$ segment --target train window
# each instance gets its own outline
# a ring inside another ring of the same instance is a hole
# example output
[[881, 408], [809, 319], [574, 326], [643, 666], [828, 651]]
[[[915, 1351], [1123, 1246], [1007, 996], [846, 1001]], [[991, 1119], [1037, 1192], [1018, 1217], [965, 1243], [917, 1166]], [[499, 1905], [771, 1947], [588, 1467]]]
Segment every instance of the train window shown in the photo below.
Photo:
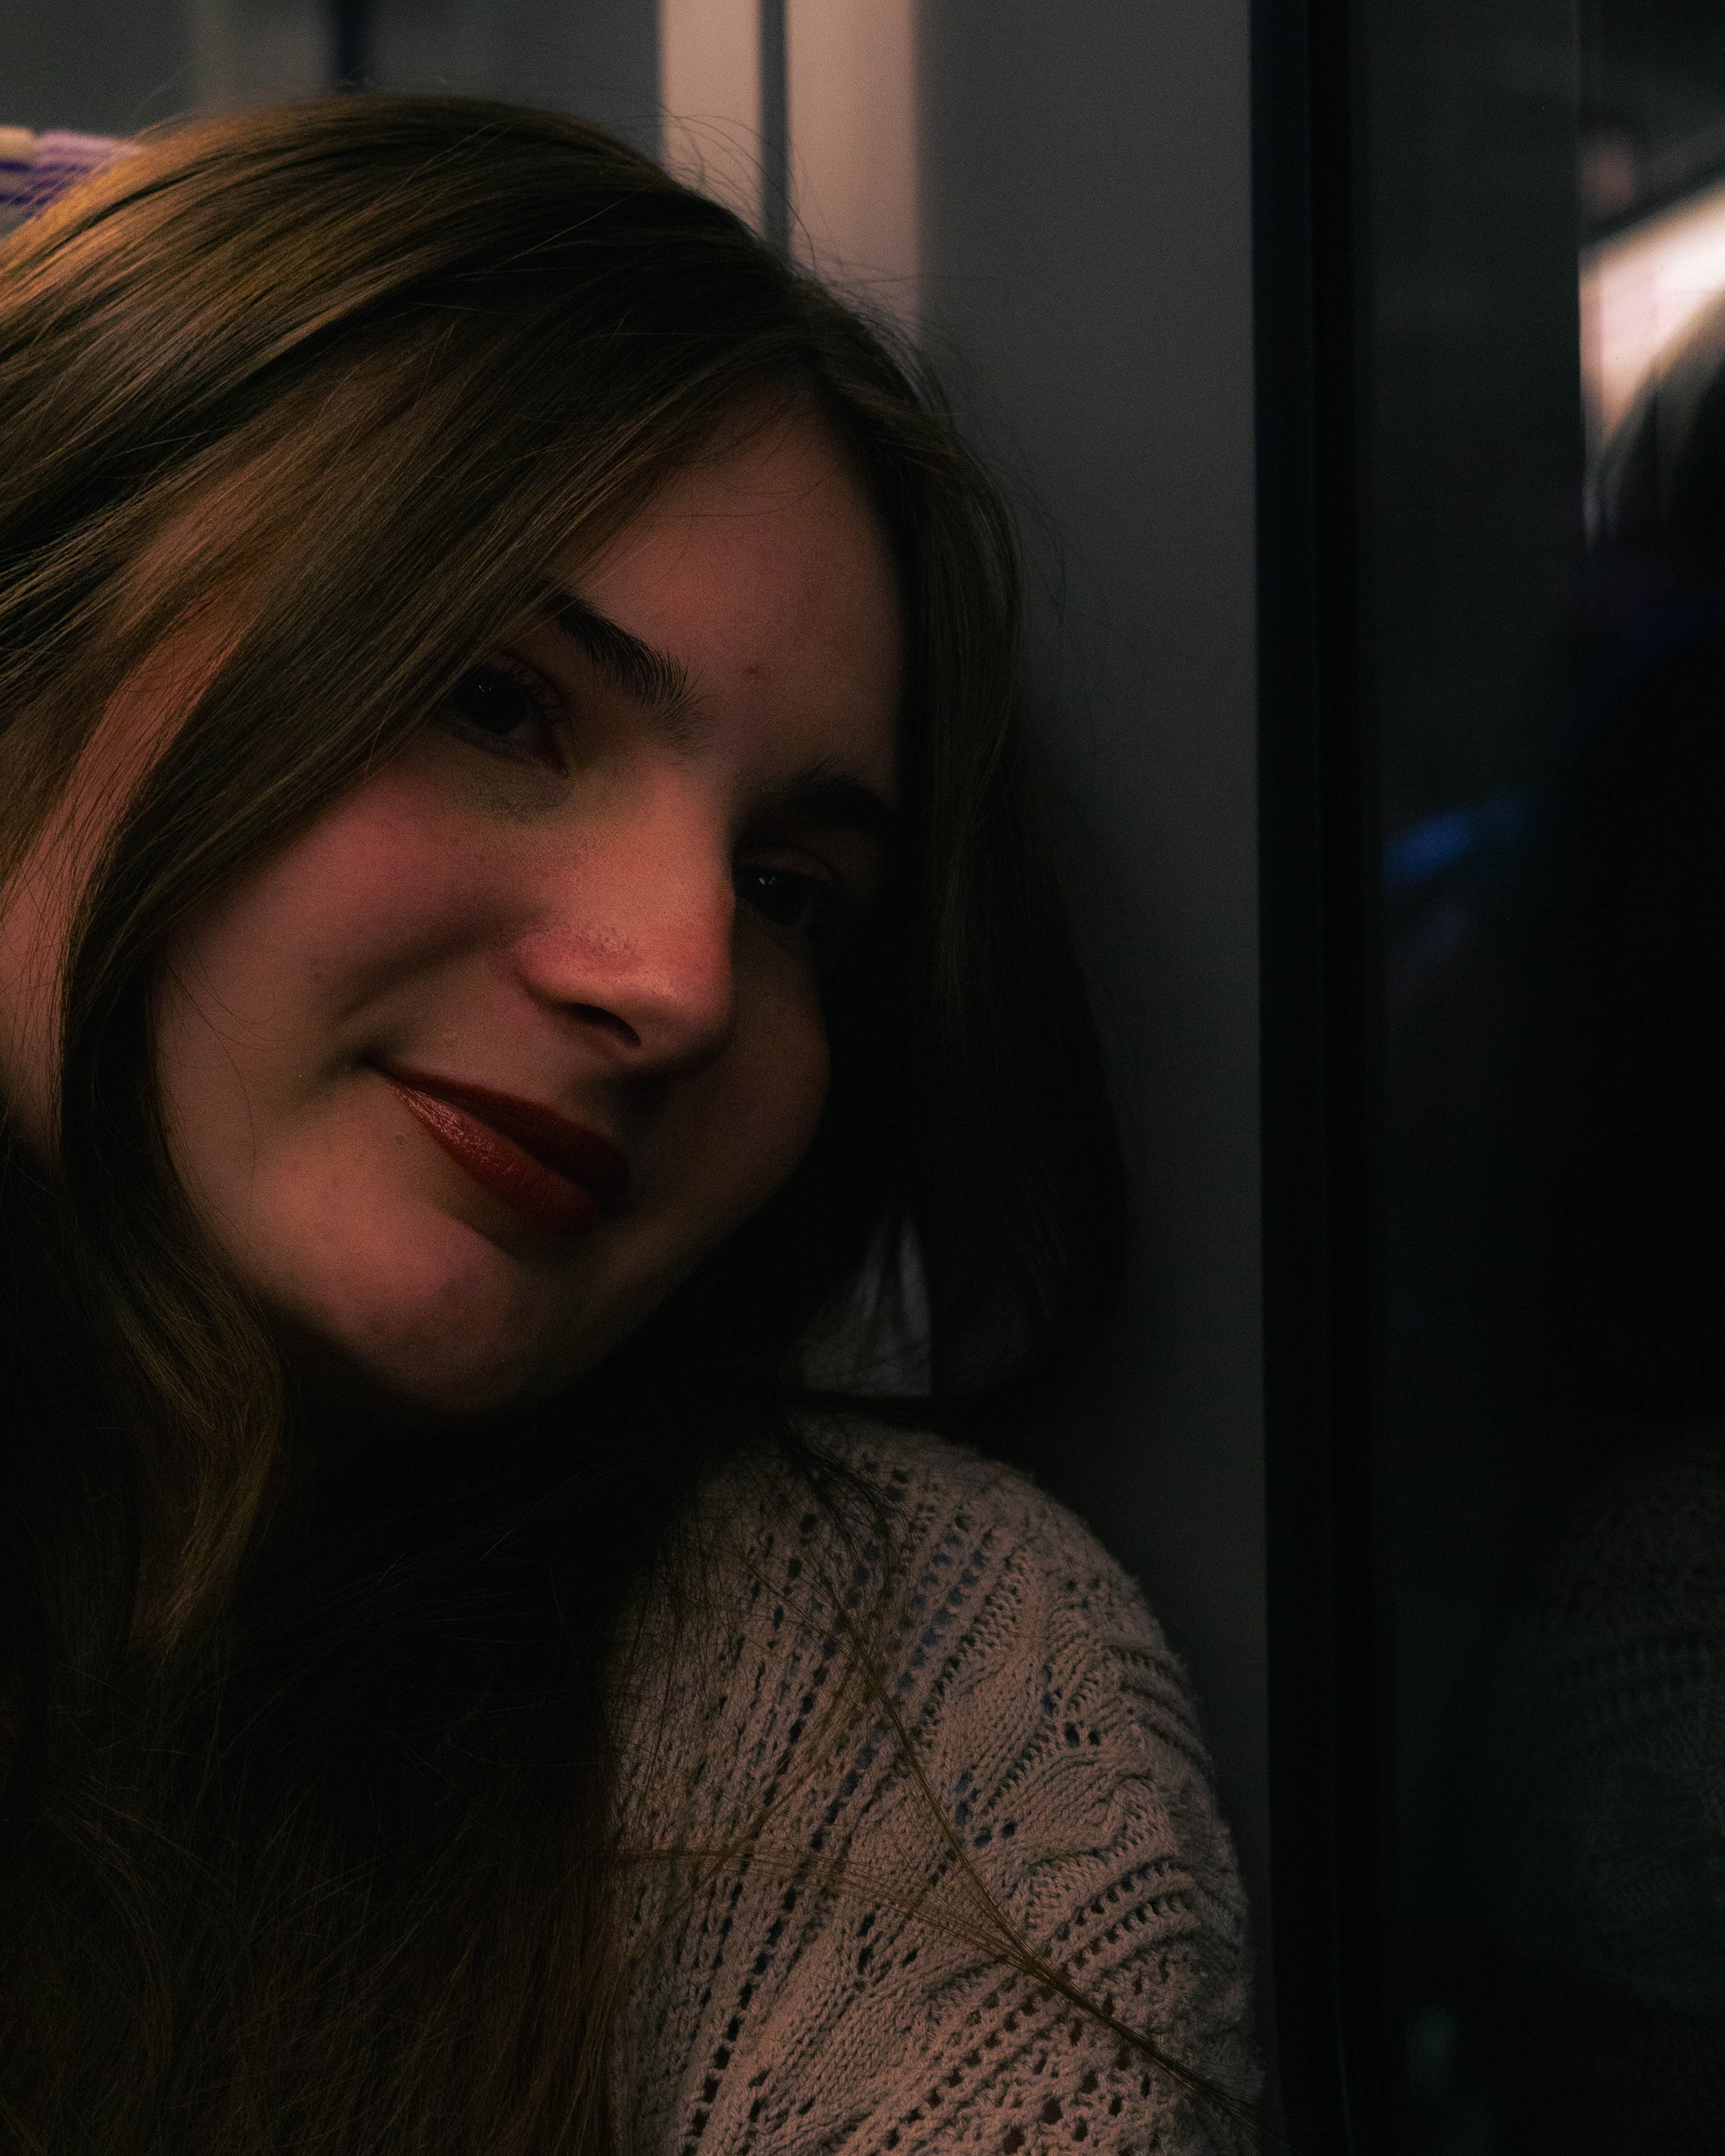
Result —
[[[1306, 374], [1265, 384], [1266, 778], [1268, 1057], [1272, 1618], [1286, 1620], [1276, 1699], [1278, 1921], [1291, 1953], [1330, 1940], [1337, 1982], [1319, 2001], [1294, 1997], [1283, 1958], [1284, 2064], [1296, 2143], [1471, 2155], [1712, 2148], [1725, 2112], [1725, 1126], [1719, 1116], [1725, 776], [1725, 36], [1715, 8], [1624, 0], [1363, 0], [1281, 31], [1285, 74], [1261, 82], [1260, 321], [1305, 325]], [[1298, 208], [1268, 192], [1276, 173], [1304, 181]], [[1296, 1878], [1300, 1843], [1324, 1853]]]

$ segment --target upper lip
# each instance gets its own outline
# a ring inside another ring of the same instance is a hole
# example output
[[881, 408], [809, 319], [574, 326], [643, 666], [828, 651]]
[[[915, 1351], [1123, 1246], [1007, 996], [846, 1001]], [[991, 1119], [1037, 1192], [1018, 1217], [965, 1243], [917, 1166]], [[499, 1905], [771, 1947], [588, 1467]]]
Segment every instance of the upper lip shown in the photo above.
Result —
[[588, 1189], [603, 1211], [616, 1211], [628, 1200], [632, 1178], [628, 1160], [614, 1145], [570, 1117], [546, 1105], [468, 1081], [393, 1065], [377, 1066], [393, 1081], [455, 1108], [480, 1122], [553, 1173]]

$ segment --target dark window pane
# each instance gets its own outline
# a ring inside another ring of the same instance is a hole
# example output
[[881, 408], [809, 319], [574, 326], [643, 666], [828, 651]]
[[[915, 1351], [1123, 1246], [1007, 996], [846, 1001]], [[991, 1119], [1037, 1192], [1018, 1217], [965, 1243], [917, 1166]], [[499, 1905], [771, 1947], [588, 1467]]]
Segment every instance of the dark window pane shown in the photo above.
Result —
[[1715, 2148], [1725, 2113], [1725, 1117], [1718, 1076], [1725, 1034], [1725, 20], [1714, 8], [1525, 0], [1375, 0], [1365, 11], [1363, 649], [1382, 821], [1384, 1114], [1378, 1249], [1384, 1378], [1376, 1445], [1394, 1643], [1395, 1933], [1415, 2147], [1464, 2156]]

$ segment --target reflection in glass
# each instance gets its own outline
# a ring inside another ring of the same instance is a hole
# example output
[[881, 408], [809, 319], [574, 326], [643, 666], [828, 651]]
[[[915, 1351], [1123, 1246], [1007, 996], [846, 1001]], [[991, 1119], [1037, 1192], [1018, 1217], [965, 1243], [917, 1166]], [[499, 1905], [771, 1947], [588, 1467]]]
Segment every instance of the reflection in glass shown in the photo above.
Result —
[[1367, 409], [1372, 687], [1381, 745], [1384, 839], [1387, 1318], [1382, 1464], [1397, 1627], [1400, 1961], [1415, 2146], [1448, 2156], [1681, 2156], [1725, 2137], [1725, 15], [1685, 6], [1560, 8], [1522, 0], [1491, 11], [1375, 7], [1372, 274], [1376, 301]]
[[[1520, 1053], [1506, 1068], [1507, 1104], [1518, 1152], [1503, 1164], [1528, 1222], [1524, 1364], [1559, 1411], [1578, 1465], [1594, 1464], [1553, 1525], [1513, 1603], [1493, 1669], [1483, 1812], [1497, 1825], [1493, 1892], [1502, 1995], [1494, 2051], [1508, 2147], [1670, 2151], [1715, 2148], [1725, 2109], [1725, 1124], [1718, 1081], [1725, 1043], [1725, 316], [1717, 296], [1675, 352], [1659, 352], [1601, 460], [1572, 756], [1553, 805], [1541, 902], [1526, 932]], [[1665, 218], [1674, 249], [1684, 245], [1682, 222]]]

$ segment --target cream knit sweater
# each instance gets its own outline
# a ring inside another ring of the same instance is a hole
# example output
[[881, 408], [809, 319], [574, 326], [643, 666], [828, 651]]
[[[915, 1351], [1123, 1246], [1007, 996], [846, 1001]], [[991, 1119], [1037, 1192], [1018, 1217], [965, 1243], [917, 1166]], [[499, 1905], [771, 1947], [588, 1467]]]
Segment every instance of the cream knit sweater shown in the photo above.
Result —
[[1241, 2128], [1007, 1958], [989, 1897], [1025, 1944], [1163, 2052], [1241, 2096], [1254, 2091], [1242, 1892], [1181, 1669], [1129, 1579], [1079, 1522], [1021, 1476], [941, 1440], [856, 1425], [819, 1432], [819, 1445], [884, 1496], [889, 1532], [842, 1495], [837, 1520], [777, 1454], [729, 1462], [693, 1505], [677, 1577], [701, 1583], [680, 1597], [649, 1594], [624, 1666], [620, 1802], [634, 1972], [614, 2069], [619, 2141], [630, 2156], [802, 2156], [825, 2151], [1158, 2152], [1166, 2156], [1242, 2147]]

